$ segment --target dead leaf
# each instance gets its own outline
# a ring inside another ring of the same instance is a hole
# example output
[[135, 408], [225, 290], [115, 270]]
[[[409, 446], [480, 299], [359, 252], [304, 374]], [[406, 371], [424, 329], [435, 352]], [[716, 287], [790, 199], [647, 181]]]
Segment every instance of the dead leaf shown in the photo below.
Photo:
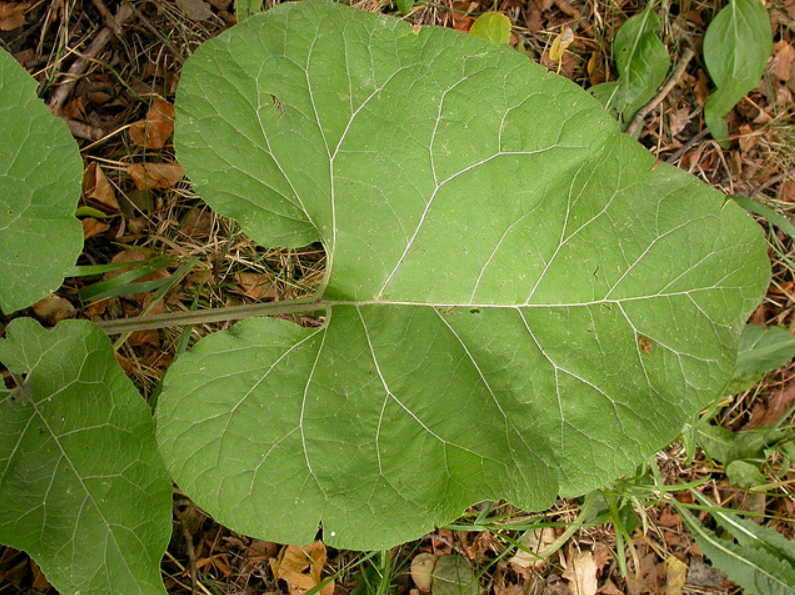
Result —
[[608, 79], [609, 70], [607, 64], [606, 58], [600, 51], [593, 51], [587, 64], [586, 69], [589, 76], [590, 84], [594, 86], [607, 81]]
[[19, 28], [25, 24], [25, 13], [32, 3], [26, 2], [0, 2], [0, 31], [10, 31]]
[[100, 166], [96, 163], [92, 163], [85, 169], [83, 180], [83, 190], [85, 201], [109, 213], [117, 213], [119, 210], [119, 205], [115, 195], [115, 191]]
[[623, 591], [621, 591], [609, 578], [605, 583], [600, 589], [599, 592], [603, 595], [625, 595]]
[[757, 428], [774, 426], [778, 421], [782, 419], [795, 403], [795, 381], [790, 381], [781, 389], [772, 396], [768, 398], [767, 405], [758, 411], [754, 411], [749, 422], [742, 428], [745, 430]]
[[780, 190], [780, 200], [788, 202], [795, 202], [795, 180], [790, 180], [783, 183]]
[[793, 67], [795, 64], [795, 48], [784, 40], [781, 40], [774, 45], [774, 56], [770, 63], [769, 70], [778, 79], [783, 82], [787, 82], [794, 76]]
[[427, 593], [431, 591], [432, 577], [433, 569], [437, 558], [433, 554], [427, 553], [420, 553], [412, 559], [410, 569], [411, 578], [419, 591]]
[[510, 564], [522, 568], [539, 567], [544, 564], [543, 556], [545, 551], [548, 547], [555, 539], [554, 529], [550, 527], [546, 527], [542, 529], [533, 529], [526, 532], [520, 537], [519, 542], [530, 552], [519, 549], [517, 553], [508, 560]]
[[564, 26], [560, 34], [555, 37], [549, 50], [549, 58], [553, 61], [558, 63], [562, 61], [565, 51], [574, 42], [574, 34], [572, 29], [568, 26]]
[[669, 128], [671, 136], [674, 137], [683, 131], [692, 118], [692, 114], [688, 108], [685, 107], [680, 109], [671, 111], [668, 115], [669, 121]]
[[273, 278], [271, 275], [247, 272], [235, 273], [235, 280], [237, 283], [241, 294], [252, 299], [257, 300], [264, 298], [274, 299], [277, 295], [273, 283]]
[[742, 152], [750, 152], [757, 144], [759, 137], [753, 130], [749, 124], [742, 124], [739, 128], [739, 145]]
[[129, 135], [133, 143], [142, 147], [150, 149], [161, 149], [173, 132], [174, 106], [167, 101], [159, 97], [154, 97], [145, 119], [135, 122], [130, 126]]
[[[288, 583], [289, 595], [301, 595], [319, 585], [322, 581], [322, 571], [327, 559], [326, 546], [319, 541], [305, 547], [295, 546], [285, 546], [277, 559], [271, 559], [271, 567], [275, 577]], [[332, 595], [334, 591], [334, 581], [330, 581], [319, 591], [320, 595]]]
[[51, 324], [56, 324], [61, 321], [73, 317], [76, 311], [73, 305], [69, 301], [62, 297], [55, 295], [51, 295], [33, 304], [32, 308], [35, 314], [38, 318]]
[[85, 217], [81, 221], [83, 228], [84, 239], [88, 239], [104, 232], [108, 230], [110, 226], [107, 224], [90, 217]]
[[138, 163], [129, 165], [127, 171], [135, 184], [138, 190], [147, 190], [156, 188], [163, 189], [169, 188], [173, 186], [184, 177], [184, 170], [179, 164], [175, 163]]
[[671, 554], [665, 561], [666, 579], [664, 595], [682, 595], [684, 586], [686, 582], [688, 569], [686, 564]]
[[592, 552], [588, 551], [581, 551], [574, 555], [570, 561], [570, 567], [562, 574], [571, 584], [571, 591], [577, 595], [595, 595], [598, 587], [597, 576], [597, 568]]
[[189, 18], [193, 20], [205, 20], [211, 18], [213, 15], [209, 5], [203, 0], [176, 0], [176, 2], [179, 7], [185, 14]]

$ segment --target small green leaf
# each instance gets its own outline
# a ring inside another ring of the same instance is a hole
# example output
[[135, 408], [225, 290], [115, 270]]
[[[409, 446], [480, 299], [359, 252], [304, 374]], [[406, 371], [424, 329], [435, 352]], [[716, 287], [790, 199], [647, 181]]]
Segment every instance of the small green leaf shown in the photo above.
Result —
[[440, 557], [433, 568], [432, 577], [432, 595], [478, 595], [481, 591], [479, 584], [469, 563], [460, 555], [453, 554]]
[[40, 566], [50, 582], [62, 593], [154, 595], [165, 593], [158, 565], [169, 540], [171, 521], [171, 484], [155, 445], [153, 423], [147, 406], [117, 363], [108, 338], [97, 326], [85, 321], [66, 321], [47, 331], [31, 318], [18, 318], [6, 328], [7, 339], [0, 339], [0, 359], [19, 383], [19, 387], [0, 396], [0, 532], [0, 542], [28, 552]]
[[726, 474], [730, 482], [734, 485], [744, 488], [750, 488], [756, 486], [760, 486], [765, 483], [765, 479], [759, 470], [757, 465], [747, 461], [741, 460], [733, 460], [726, 468]]
[[395, 4], [397, 8], [401, 15], [406, 15], [410, 13], [413, 8], [415, 4], [415, 0], [396, 0]]
[[708, 98], [704, 107], [705, 120], [712, 136], [717, 139], [725, 139], [730, 135], [724, 117], [747, 93], [758, 86], [772, 48], [772, 34], [767, 10], [759, 0], [730, 0], [729, 4], [720, 11], [710, 24], [705, 35], [703, 46], [704, 59], [710, 76], [717, 88]]
[[727, 531], [737, 540], [739, 545], [765, 549], [777, 557], [784, 559], [791, 565], [795, 565], [795, 541], [788, 539], [776, 530], [742, 518], [735, 511], [719, 507], [697, 490], [691, 490], [692, 494], [703, 504], [710, 507], [710, 513], [720, 526]]
[[53, 115], [36, 95], [37, 82], [5, 50], [0, 49], [0, 176], [0, 311], [9, 314], [26, 307], [54, 292], [62, 284], [65, 273], [75, 262], [83, 246], [83, 231], [75, 213], [81, 190], [82, 164], [78, 148], [65, 123]]
[[795, 337], [790, 332], [783, 328], [772, 326], [768, 327], [750, 324], [745, 327], [741, 340], [734, 377], [728, 389], [729, 393], [733, 394], [749, 389], [759, 382], [769, 371], [779, 368], [795, 357]]
[[711, 559], [715, 566], [727, 575], [729, 579], [752, 595], [792, 595], [795, 591], [795, 569], [786, 559], [761, 548], [742, 546], [718, 537], [714, 533], [707, 529], [684, 507], [672, 500], [671, 503], [675, 506], [693, 535], [704, 554]]
[[512, 25], [508, 17], [501, 13], [495, 12], [489, 12], [481, 15], [476, 19], [469, 30], [469, 34], [491, 42], [497, 45], [507, 45], [510, 40], [511, 29]]
[[662, 24], [650, 5], [644, 12], [629, 19], [620, 28], [613, 45], [614, 55], [619, 77], [617, 81], [605, 83], [591, 88], [591, 93], [604, 104], [607, 109], [617, 114], [620, 120], [628, 125], [635, 113], [650, 100], [664, 80], [670, 66], [670, 58], [666, 48], [658, 36]]

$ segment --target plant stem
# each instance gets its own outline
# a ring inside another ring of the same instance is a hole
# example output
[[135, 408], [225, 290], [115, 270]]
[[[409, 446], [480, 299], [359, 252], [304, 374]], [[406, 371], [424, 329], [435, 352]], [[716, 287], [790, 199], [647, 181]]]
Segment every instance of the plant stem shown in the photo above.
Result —
[[109, 335], [174, 326], [194, 325], [243, 319], [251, 317], [284, 314], [313, 312], [323, 310], [328, 307], [328, 303], [318, 300], [314, 301], [304, 300], [287, 302], [272, 302], [194, 311], [169, 313], [150, 316], [142, 316], [125, 319], [99, 322], [98, 326]]

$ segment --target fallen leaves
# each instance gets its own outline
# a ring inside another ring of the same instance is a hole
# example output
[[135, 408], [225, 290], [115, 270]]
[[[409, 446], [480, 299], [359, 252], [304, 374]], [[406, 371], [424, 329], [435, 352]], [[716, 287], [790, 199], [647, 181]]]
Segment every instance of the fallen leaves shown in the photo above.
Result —
[[135, 184], [137, 190], [164, 189], [169, 188], [173, 186], [184, 177], [184, 171], [181, 165], [174, 163], [156, 163], [148, 162], [146, 163], [138, 163], [132, 164], [127, 167], [127, 172]]
[[0, 31], [10, 31], [19, 28], [25, 24], [25, 13], [32, 3], [28, 2], [0, 2]]
[[92, 163], [85, 169], [83, 180], [83, 193], [86, 204], [96, 207], [107, 213], [117, 213], [119, 210], [119, 205], [113, 187], [100, 166], [96, 163]]
[[418, 553], [412, 560], [410, 567], [410, 572], [412, 580], [420, 592], [427, 593], [431, 591], [433, 569], [436, 562], [436, 558], [433, 554], [427, 553]]
[[[322, 581], [322, 571], [327, 559], [326, 546], [319, 541], [303, 547], [291, 545], [284, 547], [277, 558], [271, 560], [271, 568], [275, 577], [280, 580], [284, 580], [288, 585], [290, 595], [301, 595], [318, 586]], [[321, 595], [332, 595], [334, 591], [334, 580], [327, 583], [317, 592]]]
[[64, 298], [57, 295], [51, 295], [33, 304], [32, 308], [37, 318], [50, 324], [54, 325], [61, 321], [74, 316], [76, 310], [72, 304]]
[[597, 567], [594, 558], [593, 553], [589, 551], [582, 551], [575, 554], [569, 561], [569, 566], [562, 576], [571, 583], [571, 591], [579, 595], [595, 595], [598, 588], [597, 573]]
[[160, 97], [154, 97], [146, 115], [145, 119], [134, 122], [130, 125], [129, 136], [133, 143], [146, 149], [160, 149], [164, 147], [174, 128], [173, 123], [175, 114], [173, 105]]

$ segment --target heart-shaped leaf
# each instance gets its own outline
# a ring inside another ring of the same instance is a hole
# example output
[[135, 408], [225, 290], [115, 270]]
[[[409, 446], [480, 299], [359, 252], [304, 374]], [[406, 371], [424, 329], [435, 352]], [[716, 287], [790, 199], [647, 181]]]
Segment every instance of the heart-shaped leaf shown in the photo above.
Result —
[[512, 50], [446, 29], [424, 28], [330, 3], [290, 3], [256, 16], [205, 44], [187, 61], [177, 96], [176, 149], [199, 194], [221, 213], [237, 219], [246, 233], [264, 245], [296, 246], [321, 239], [328, 254], [328, 274], [318, 294], [326, 308], [324, 325], [308, 329], [277, 319], [252, 319], [204, 339], [169, 368], [157, 414], [159, 443], [173, 477], [198, 504], [235, 530], [276, 541], [311, 543], [321, 520], [324, 540], [341, 547], [383, 549], [450, 521], [475, 501], [504, 498], [525, 509], [546, 508], [558, 493], [570, 496], [585, 493], [627, 472], [679, 432], [685, 420], [724, 388], [732, 374], [741, 324], [762, 295], [769, 273], [763, 236], [749, 216], [692, 176], [654, 160], [640, 145], [625, 136], [592, 96]]
[[727, 124], [723, 118], [747, 93], [758, 86], [772, 48], [772, 35], [766, 7], [758, 0], [730, 0], [729, 4], [723, 8], [711, 22], [705, 35], [703, 49], [705, 62], [710, 75], [717, 88], [708, 98], [704, 108], [705, 119], [713, 138], [726, 139], [729, 133]]
[[47, 296], [60, 286], [66, 272], [75, 262], [83, 246], [82, 227], [74, 215], [81, 189], [82, 163], [76, 143], [64, 122], [53, 116], [36, 95], [37, 82], [5, 51], [0, 49], [0, 177], [0, 311], [9, 313], [22, 309]]
[[87, 321], [66, 321], [47, 331], [31, 318], [14, 319], [6, 330], [7, 338], [0, 340], [0, 360], [20, 384], [12, 391], [0, 391], [0, 536], [0, 542], [27, 551], [41, 567], [49, 581], [62, 593], [104, 594], [113, 593], [156, 595], [165, 593], [158, 566], [170, 536], [171, 485], [155, 445], [153, 424], [149, 409], [117, 363], [110, 342], [100, 329]]

